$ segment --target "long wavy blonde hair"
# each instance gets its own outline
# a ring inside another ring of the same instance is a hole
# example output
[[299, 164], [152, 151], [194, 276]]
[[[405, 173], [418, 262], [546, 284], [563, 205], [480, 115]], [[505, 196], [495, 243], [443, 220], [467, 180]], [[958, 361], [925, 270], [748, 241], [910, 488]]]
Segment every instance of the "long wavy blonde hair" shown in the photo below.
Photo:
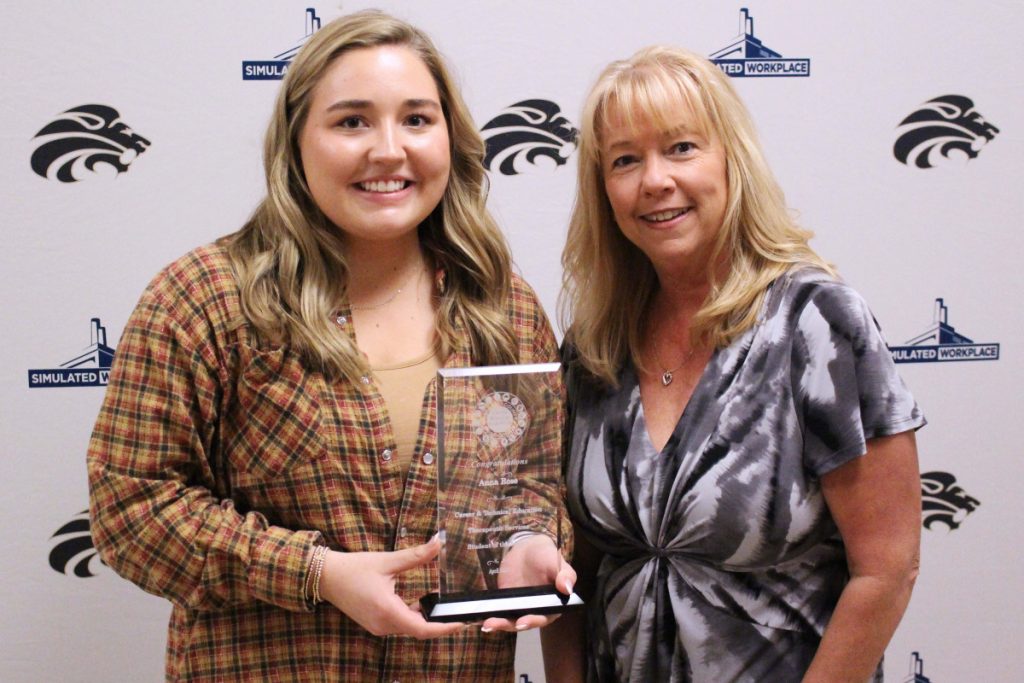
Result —
[[729, 264], [722, 278], [711, 269], [710, 293], [690, 326], [693, 342], [722, 348], [755, 323], [767, 285], [795, 264], [808, 264], [834, 272], [807, 244], [813, 234], [797, 226], [787, 210], [782, 190], [774, 178], [761, 151], [749, 114], [725, 75], [709, 60], [683, 49], [653, 45], [624, 60], [614, 62], [603, 71], [585, 101], [581, 123], [576, 200], [562, 257], [564, 271], [560, 310], [563, 323], [584, 367], [596, 378], [614, 387], [627, 357], [641, 368], [639, 353], [645, 313], [659, 283], [651, 261], [618, 230], [604, 184], [601, 150], [603, 129], [610, 116], [619, 116], [631, 127], [648, 121], [658, 130], [669, 131], [678, 126], [683, 107], [692, 112], [699, 132], [719, 140], [726, 157], [728, 196], [726, 212], [709, 261]]
[[442, 354], [446, 355], [454, 348], [460, 324], [471, 339], [473, 360], [480, 365], [511, 363], [518, 359], [515, 340], [505, 307], [511, 284], [511, 255], [503, 236], [485, 207], [487, 189], [484, 165], [484, 143], [438, 51], [423, 32], [402, 21], [377, 11], [364, 11], [335, 20], [315, 33], [299, 52], [289, 68], [276, 101], [263, 146], [267, 194], [246, 224], [224, 241], [240, 288], [242, 311], [260, 338], [275, 344], [290, 344], [313, 366], [333, 378], [344, 376], [354, 381], [367, 372], [366, 361], [349, 337], [334, 324], [334, 315], [346, 298], [348, 271], [340, 230], [320, 211], [309, 190], [303, 170], [298, 140], [308, 115], [314, 88], [334, 61], [350, 50], [399, 45], [413, 51], [424, 61], [436, 84], [450, 139], [451, 171], [448, 185], [439, 205], [419, 227], [420, 242], [429, 258], [446, 273], [445, 290], [435, 318]]

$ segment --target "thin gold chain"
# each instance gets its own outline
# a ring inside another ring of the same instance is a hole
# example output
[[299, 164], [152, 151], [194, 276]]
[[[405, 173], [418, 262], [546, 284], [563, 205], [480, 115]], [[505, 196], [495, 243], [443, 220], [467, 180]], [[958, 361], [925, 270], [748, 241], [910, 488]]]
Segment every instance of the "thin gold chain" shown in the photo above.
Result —
[[394, 301], [403, 290], [405, 288], [410, 284], [414, 278], [418, 277], [419, 273], [418, 271], [412, 274], [408, 279], [385, 300], [375, 304], [369, 305], [362, 305], [358, 306], [350, 302], [350, 309], [353, 311], [363, 311], [381, 308]]
[[[674, 378], [674, 374], [689, 362], [694, 355], [696, 350], [695, 348], [691, 348], [685, 356], [682, 362], [674, 368], [670, 369], [664, 369], [661, 375], [661, 382], [664, 387], [668, 387], [672, 382]], [[663, 369], [665, 365], [655, 351], [655, 359]]]

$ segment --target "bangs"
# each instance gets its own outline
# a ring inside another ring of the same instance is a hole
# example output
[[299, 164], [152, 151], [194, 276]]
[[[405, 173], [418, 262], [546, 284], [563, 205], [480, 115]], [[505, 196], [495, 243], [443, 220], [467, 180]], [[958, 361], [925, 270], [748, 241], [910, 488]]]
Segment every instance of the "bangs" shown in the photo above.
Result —
[[599, 138], [603, 137], [605, 126], [614, 121], [623, 125], [632, 133], [648, 125], [661, 132], [670, 133], [684, 128], [710, 138], [714, 130], [704, 93], [687, 69], [667, 69], [661, 64], [638, 64], [632, 68], [622, 71], [609, 83], [604, 101], [597, 114], [597, 133]]

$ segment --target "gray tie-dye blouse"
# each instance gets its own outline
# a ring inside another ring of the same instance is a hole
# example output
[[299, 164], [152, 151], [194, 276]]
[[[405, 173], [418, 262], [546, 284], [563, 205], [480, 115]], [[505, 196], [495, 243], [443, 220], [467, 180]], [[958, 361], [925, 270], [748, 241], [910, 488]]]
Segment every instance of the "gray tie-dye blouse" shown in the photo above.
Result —
[[702, 683], [799, 681], [814, 655], [821, 636], [848, 577], [843, 543], [822, 497], [819, 477], [865, 452], [865, 440], [921, 427], [926, 422], [900, 377], [866, 303], [854, 290], [817, 270], [802, 269], [780, 277], [770, 288], [757, 325], [711, 358], [664, 450], [656, 452], [648, 437], [636, 374], [631, 365], [622, 371], [619, 390], [603, 390], [590, 383], [567, 360], [572, 432], [567, 474], [570, 512], [593, 545], [603, 552], [594, 599], [589, 603], [590, 681]]

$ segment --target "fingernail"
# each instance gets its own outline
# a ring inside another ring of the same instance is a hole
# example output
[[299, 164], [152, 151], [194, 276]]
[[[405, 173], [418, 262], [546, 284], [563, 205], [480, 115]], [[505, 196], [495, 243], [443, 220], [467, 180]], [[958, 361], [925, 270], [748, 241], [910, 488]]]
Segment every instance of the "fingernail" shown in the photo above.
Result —
[[573, 584], [572, 582], [567, 580], [565, 583], [566, 589], [566, 593], [570, 596], [573, 592]]
[[516, 627], [515, 627], [517, 631], [522, 631], [527, 629], [529, 625], [525, 624], [516, 624]]
[[494, 630], [490, 627], [483, 626], [480, 630], [484, 633], [489, 633], [493, 631]]

